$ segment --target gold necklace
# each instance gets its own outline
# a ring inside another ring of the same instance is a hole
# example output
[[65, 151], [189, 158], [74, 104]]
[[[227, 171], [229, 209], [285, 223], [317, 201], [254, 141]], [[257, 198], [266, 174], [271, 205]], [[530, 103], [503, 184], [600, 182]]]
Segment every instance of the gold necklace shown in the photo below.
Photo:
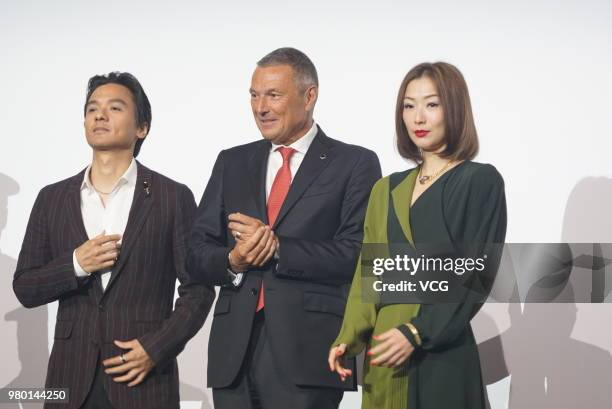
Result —
[[454, 162], [451, 160], [444, 166], [432, 175], [422, 175], [422, 169], [423, 171], [422, 163], [419, 167], [419, 174], [418, 179], [420, 184], [423, 185], [427, 183], [431, 182], [434, 180], [445, 170]]

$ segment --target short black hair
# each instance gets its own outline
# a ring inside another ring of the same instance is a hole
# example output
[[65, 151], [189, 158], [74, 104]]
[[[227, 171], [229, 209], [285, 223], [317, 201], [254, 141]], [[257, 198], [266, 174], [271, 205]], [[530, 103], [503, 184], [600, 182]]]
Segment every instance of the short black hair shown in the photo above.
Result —
[[[116, 84], [121, 85], [129, 89], [132, 94], [136, 109], [136, 121], [138, 128], [146, 127], [148, 135], [150, 130], [152, 117], [151, 106], [147, 96], [139, 81], [131, 74], [127, 72], [120, 72], [116, 71], [103, 75], [95, 75], [88, 80], [87, 91], [84, 110], [85, 115], [88, 102], [93, 92], [99, 87], [108, 84]], [[137, 157], [144, 139], [139, 138], [136, 142], [133, 154], [134, 157]]]
[[317, 72], [316, 68], [308, 56], [300, 50], [289, 47], [282, 47], [284, 48], [279, 48], [269, 53], [257, 62], [257, 66], [261, 67], [265, 67], [283, 65], [290, 65], [294, 71], [296, 80], [297, 80], [299, 85], [305, 89], [313, 85], [317, 87], [319, 85]]

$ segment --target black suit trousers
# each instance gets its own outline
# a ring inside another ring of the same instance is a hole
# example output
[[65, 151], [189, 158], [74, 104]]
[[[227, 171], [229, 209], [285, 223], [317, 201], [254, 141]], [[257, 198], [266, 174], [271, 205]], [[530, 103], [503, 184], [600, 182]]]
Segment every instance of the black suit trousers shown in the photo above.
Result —
[[100, 361], [98, 363], [98, 368], [90, 390], [83, 404], [80, 409], [114, 409], [104, 388], [104, 377], [109, 375], [105, 374], [104, 367]]
[[270, 344], [269, 333], [266, 329], [265, 309], [255, 315], [249, 344], [243, 365], [236, 380], [229, 388], [213, 388], [214, 409], [234, 409], [238, 408], [251, 409], [337, 409], [344, 393], [338, 388], [314, 387], [305, 387], [297, 386], [291, 382], [289, 377], [275, 361]]

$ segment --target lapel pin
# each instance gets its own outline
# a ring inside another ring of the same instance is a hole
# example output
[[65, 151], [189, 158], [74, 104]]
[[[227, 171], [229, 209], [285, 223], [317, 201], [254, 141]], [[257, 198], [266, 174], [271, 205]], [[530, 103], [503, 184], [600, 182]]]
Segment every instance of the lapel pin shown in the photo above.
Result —
[[325, 153], [321, 153], [320, 155], [320, 159], [323, 160], [327, 158], [327, 155]]
[[150, 187], [148, 182], [146, 181], [143, 182], [143, 187], [146, 194], [148, 197], [150, 194]]

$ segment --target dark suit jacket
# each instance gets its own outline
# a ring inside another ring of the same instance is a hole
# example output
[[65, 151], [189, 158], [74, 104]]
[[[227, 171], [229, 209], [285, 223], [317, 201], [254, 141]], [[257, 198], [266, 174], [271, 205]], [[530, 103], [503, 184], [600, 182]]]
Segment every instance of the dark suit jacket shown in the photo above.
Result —
[[320, 128], [294, 178], [273, 229], [280, 241], [280, 258], [261, 268], [248, 270], [239, 289], [232, 286], [227, 275], [228, 253], [235, 243], [227, 227], [229, 213], [240, 212], [267, 222], [265, 181], [270, 142], [263, 140], [222, 151], [219, 155], [198, 209], [189, 245], [188, 268], [204, 284], [222, 286], [215, 308], [208, 353], [208, 385], [215, 388], [227, 387], [236, 378], [247, 349], [260, 283], [264, 279], [266, 327], [277, 363], [296, 385], [320, 386], [353, 389], [354, 381], [341, 382], [336, 374], [330, 372], [327, 363], [328, 351], [340, 328], [345, 307], [347, 291], [353, 277], [363, 234], [363, 222], [370, 190], [382, 173], [376, 154], [361, 147], [346, 144], [327, 137]]
[[[93, 277], [77, 278], [73, 267], [72, 252], [88, 239], [80, 210], [80, 189], [84, 172], [65, 180], [43, 188], [37, 198], [30, 217], [13, 282], [14, 291], [22, 304], [29, 308], [59, 300], [53, 347], [47, 372], [46, 387], [70, 388], [70, 403], [66, 405], [47, 404], [47, 408], [78, 408], [87, 396], [99, 361], [118, 355], [122, 352], [112, 341], [138, 339], [156, 365], [141, 385], [129, 389], [126, 384], [114, 383], [109, 375], [104, 380], [105, 391], [114, 407], [118, 408], [179, 408], [178, 381], [176, 357], [186, 343], [202, 326], [214, 298], [213, 289], [193, 283], [184, 266], [187, 236], [195, 213], [195, 199], [188, 188], [138, 164], [135, 193], [122, 243], [121, 253], [105, 292]], [[179, 297], [173, 310], [176, 277], [180, 280]], [[143, 189], [146, 181], [150, 188], [150, 195]]]

